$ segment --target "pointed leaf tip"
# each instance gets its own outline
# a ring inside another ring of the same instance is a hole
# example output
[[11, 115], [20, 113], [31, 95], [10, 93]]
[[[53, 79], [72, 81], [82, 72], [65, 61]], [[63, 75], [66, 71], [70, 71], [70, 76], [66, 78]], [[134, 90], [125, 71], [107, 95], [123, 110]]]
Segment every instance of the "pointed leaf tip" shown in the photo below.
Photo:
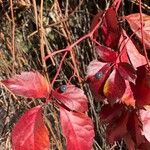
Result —
[[23, 96], [31, 98], [47, 98], [49, 94], [50, 88], [49, 90], [49, 85], [46, 79], [38, 72], [23, 72], [19, 75], [16, 75], [11, 78], [6, 80], [2, 80], [1, 82], [14, 94], [21, 96]]
[[120, 47], [120, 51], [126, 51], [131, 62], [131, 63], [135, 69], [138, 67], [142, 66], [146, 64], [147, 64], [146, 58], [142, 55], [140, 54], [138, 50], [135, 46], [131, 39], [130, 38], [127, 34], [125, 30], [123, 30], [123, 33], [120, 38], [120, 43], [122, 43]]

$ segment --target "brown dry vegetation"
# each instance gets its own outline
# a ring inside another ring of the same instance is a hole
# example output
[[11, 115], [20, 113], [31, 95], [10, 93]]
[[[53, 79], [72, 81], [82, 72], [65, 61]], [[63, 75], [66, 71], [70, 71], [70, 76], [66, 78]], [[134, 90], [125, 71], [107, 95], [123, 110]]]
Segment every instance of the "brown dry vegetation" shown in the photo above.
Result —
[[[44, 57], [59, 49], [63, 49], [68, 45], [72, 43], [89, 31], [92, 18], [99, 10], [103, 10], [111, 4], [111, 0], [0, 0], [0, 79], [8, 78], [17, 73], [24, 71], [38, 70], [40, 72], [51, 82], [54, 77], [60, 62], [62, 55], [61, 53], [51, 57], [45, 61]], [[73, 49], [67, 56], [62, 67], [60, 74], [55, 83], [55, 88], [59, 85], [67, 82], [74, 73], [74, 68], [78, 71], [71, 81], [74, 84], [84, 89], [89, 101], [89, 113], [95, 125], [95, 138], [93, 146], [93, 150], [100, 150], [117, 149], [124, 150], [122, 141], [113, 145], [108, 145], [104, 136], [104, 128], [100, 123], [98, 119], [97, 113], [100, 109], [100, 104], [96, 103], [93, 98], [87, 85], [84, 81], [84, 77], [86, 76], [86, 68], [90, 61], [96, 57], [91, 41], [87, 39]], [[40, 99], [36, 101], [33, 99], [27, 99], [20, 97], [16, 97], [12, 95], [1, 86], [0, 95], [0, 150], [11, 150], [11, 132], [12, 128], [22, 114], [24, 112], [30, 108], [38, 104], [42, 104], [44, 100]], [[49, 104], [45, 109], [45, 121], [50, 133], [51, 149], [56, 150], [65, 150], [65, 141], [62, 135], [60, 126], [59, 125], [59, 116], [58, 109], [53, 104]], [[120, 10], [120, 14], [125, 15], [138, 10], [136, 0], [123, 0], [124, 4]], [[148, 5], [149, 2], [145, 0], [143, 3], [143, 8], [146, 13], [150, 13]]]

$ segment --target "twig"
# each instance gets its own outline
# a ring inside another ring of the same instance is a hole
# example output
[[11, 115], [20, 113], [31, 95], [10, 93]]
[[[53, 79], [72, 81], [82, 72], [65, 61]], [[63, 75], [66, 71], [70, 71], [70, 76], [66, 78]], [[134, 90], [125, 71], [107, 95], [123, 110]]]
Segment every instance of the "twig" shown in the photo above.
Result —
[[10, 0], [10, 6], [11, 12], [12, 26], [12, 52], [13, 62], [15, 62], [15, 24], [14, 15], [13, 8], [13, 4], [12, 0]]
[[57, 70], [57, 72], [55, 76], [52, 81], [51, 85], [53, 88], [53, 85], [58, 76], [60, 72], [65, 58], [68, 52], [65, 52], [65, 53], [62, 58], [60, 62], [59, 66]]
[[146, 10], [149, 11], [150, 11], [150, 6], [147, 5], [142, 2], [140, 2], [137, 0], [128, 0], [137, 5], [139, 5], [141, 4], [141, 7]]
[[53, 79], [51, 84], [53, 88], [53, 85], [55, 81], [59, 74], [62, 67], [63, 62], [68, 52], [69, 51], [70, 51], [71, 59], [72, 57], [73, 64], [75, 68], [74, 71], [77, 75], [79, 81], [81, 84], [81, 80], [78, 72], [76, 63], [75, 58], [72, 52], [73, 47], [74, 47], [82, 41], [88, 38], [91, 38], [89, 39], [93, 40], [93, 36], [94, 32], [98, 29], [101, 24], [106, 12], [107, 11], [105, 11], [102, 17], [95, 27], [94, 28], [93, 30], [86, 34], [82, 37], [80, 38], [75, 42], [64, 49], [60, 50], [57, 51], [52, 53], [53, 54], [47, 55], [44, 59], [46, 60], [53, 55], [57, 54], [61, 52], [64, 52], [65, 50], [65, 53], [62, 58], [58, 68], [57, 71], [57, 72], [54, 78]]
[[47, 70], [45, 61], [44, 57], [45, 59], [44, 46], [44, 38], [43, 34], [44, 30], [43, 25], [43, 0], [41, 0], [40, 11], [40, 31], [39, 29], [40, 36], [40, 46], [41, 58], [43, 67], [45, 71]]
[[38, 29], [38, 17], [37, 13], [36, 0], [32, 0], [34, 9], [35, 21], [37, 29]]

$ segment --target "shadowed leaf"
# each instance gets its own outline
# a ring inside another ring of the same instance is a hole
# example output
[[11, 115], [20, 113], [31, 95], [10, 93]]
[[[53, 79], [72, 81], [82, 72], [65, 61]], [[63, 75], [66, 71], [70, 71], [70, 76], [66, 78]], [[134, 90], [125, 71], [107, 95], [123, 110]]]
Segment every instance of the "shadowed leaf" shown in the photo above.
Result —
[[[92, 21], [90, 30], [92, 31], [96, 26], [99, 22], [100, 20], [101, 19], [102, 19], [103, 12], [101, 11], [97, 13], [94, 17]], [[93, 35], [93, 37], [95, 40], [98, 36], [98, 30], [96, 30]]]
[[139, 119], [137, 113], [136, 115], [136, 111], [132, 111], [131, 113], [130, 111], [130, 115], [128, 121], [127, 127], [128, 131], [131, 136], [132, 139], [137, 146], [139, 146], [142, 142], [143, 144], [144, 138], [142, 134], [142, 124]]
[[94, 61], [91, 61], [87, 68], [87, 77], [93, 76], [94, 75], [103, 67], [108, 63], [101, 62], [97, 60], [92, 60]]
[[100, 114], [100, 121], [103, 123], [111, 123], [112, 122], [122, 114], [122, 111], [124, 108], [122, 104], [117, 103], [112, 106], [109, 104], [104, 105], [101, 109]]
[[123, 137], [125, 138], [123, 138], [126, 145], [127, 146], [128, 150], [137, 150], [135, 148], [135, 144], [131, 137], [129, 133], [128, 133]]
[[[105, 44], [107, 46], [111, 48], [112, 48], [116, 49], [118, 45], [119, 40], [121, 32], [119, 24], [117, 19], [117, 15], [115, 9], [112, 7], [110, 7], [106, 12], [105, 16], [102, 18], [104, 12], [101, 11], [96, 14], [92, 21], [91, 28], [91, 30], [93, 30], [100, 20], [101, 19], [102, 19], [102, 23], [101, 27], [102, 31], [102, 37]], [[98, 30], [96, 30], [93, 36], [93, 37], [95, 40], [98, 36]]]
[[137, 71], [137, 77], [136, 84], [132, 86], [132, 88], [136, 102], [136, 106], [141, 107], [143, 107], [145, 105], [149, 105], [150, 103], [150, 74], [145, 67], [146, 66], [142, 66], [138, 68]]
[[96, 51], [98, 54], [101, 60], [105, 61], [106, 62], [114, 62], [115, 61], [117, 57], [117, 53], [111, 49], [102, 45], [98, 44], [100, 45], [95, 48], [97, 48]]
[[113, 144], [113, 142], [119, 140], [127, 134], [127, 125], [126, 127], [128, 120], [128, 113], [124, 112], [115, 122], [116, 123], [112, 123], [107, 127], [106, 136], [107, 134], [107, 138], [109, 142], [109, 143]]
[[[88, 82], [93, 95], [94, 96], [96, 100], [100, 101], [104, 99], [105, 97], [103, 95], [103, 86], [105, 82], [105, 81], [109, 75], [110, 73], [111, 68], [110, 64], [103, 63], [99, 62], [101, 63], [94, 63], [94, 64], [93, 66], [93, 61], [88, 67], [88, 73], [90, 73], [86, 76], [88, 76], [87, 80]], [[93, 72], [92, 74], [92, 70], [94, 70], [95, 69]], [[96, 68], [97, 65], [97, 69], [96, 69], [95, 68]], [[98, 72], [94, 72], [96, 71]]]
[[129, 64], [124, 62], [120, 63], [118, 65], [118, 70], [120, 74], [124, 79], [129, 81], [133, 83], [135, 83], [136, 77], [137, 77], [136, 72], [133, 67]]
[[106, 45], [107, 46], [111, 48], [116, 49], [118, 45], [119, 40], [121, 33], [120, 27], [118, 21], [116, 12], [114, 8], [112, 7], [110, 7], [107, 11], [105, 15], [105, 17], [102, 24], [102, 32], [103, 40]]

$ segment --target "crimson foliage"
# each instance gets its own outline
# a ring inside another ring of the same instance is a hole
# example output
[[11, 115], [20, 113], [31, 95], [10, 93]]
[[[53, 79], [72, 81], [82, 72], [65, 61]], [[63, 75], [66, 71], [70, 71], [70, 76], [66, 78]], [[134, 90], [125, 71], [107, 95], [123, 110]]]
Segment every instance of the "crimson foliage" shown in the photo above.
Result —
[[[98, 36], [98, 32], [96, 29], [93, 39], [99, 59], [91, 62], [88, 67], [87, 76], [88, 81], [93, 95], [97, 101], [103, 101], [104, 104], [100, 112], [100, 121], [106, 124], [106, 137], [109, 143], [113, 143], [115, 141], [123, 139], [127, 146], [129, 150], [140, 149], [145, 150], [149, 149], [150, 145], [150, 138], [149, 128], [150, 124], [149, 117], [149, 113], [150, 109], [146, 106], [150, 104], [150, 75], [149, 68], [147, 66], [148, 60], [140, 52], [136, 47], [131, 38], [127, 34], [125, 30], [119, 24], [117, 13], [117, 9], [113, 6], [112, 6], [105, 12], [98, 13], [93, 20], [92, 25], [92, 30], [96, 25], [98, 19], [102, 17], [104, 13], [105, 13], [102, 24], [101, 29], [103, 36], [103, 44], [98, 43], [96, 40]], [[136, 14], [132, 14], [124, 17], [129, 24], [132, 30], [136, 34], [140, 41], [145, 43], [148, 49], [150, 44], [146, 41], [149, 39], [149, 16], [142, 14], [143, 20], [143, 31], [141, 31], [141, 26], [140, 13]], [[142, 41], [142, 35], [145, 39]]]
[[[149, 69], [147, 66], [148, 61], [145, 56], [140, 53], [130, 36], [128, 36], [125, 30], [120, 25], [117, 13], [121, 0], [115, 0], [113, 5], [105, 11], [99, 12], [94, 18], [92, 22], [90, 34], [86, 35], [94, 43], [95, 49], [99, 57], [98, 59], [92, 61], [87, 68], [87, 81], [96, 100], [104, 103], [99, 114], [100, 121], [106, 124], [106, 138], [111, 145], [115, 141], [123, 139], [129, 150], [133, 150], [137, 148], [142, 150], [146, 150], [150, 145], [150, 109], [148, 105], [150, 105], [150, 74]], [[46, 98], [47, 102], [50, 102], [54, 100], [60, 109], [60, 120], [63, 134], [66, 140], [66, 146], [67, 150], [91, 150], [94, 136], [94, 131], [92, 121], [87, 115], [88, 108], [87, 99], [83, 91], [73, 85], [63, 85], [53, 91], [51, 86], [46, 79], [39, 72], [23, 72], [20, 74], [6, 80], [2, 80], [1, 83], [14, 94], [27, 97], [38, 98]], [[50, 147], [49, 138], [50, 136], [44, 122], [42, 114], [42, 106], [37, 106], [24, 113], [14, 127], [12, 133], [12, 146], [14, 150], [37, 150], [47, 149]], [[136, 13], [124, 17], [129, 24], [131, 29], [137, 36], [141, 42], [145, 42], [146, 48], [150, 47], [149, 43], [150, 35], [149, 16], [144, 14]], [[101, 30], [103, 43], [97, 42], [99, 27]], [[144, 22], [143, 31], [141, 31], [141, 19]], [[67, 50], [71, 50], [72, 46], [71, 44]], [[97, 27], [101, 18], [102, 23]], [[83, 40], [79, 39], [76, 43]]]

